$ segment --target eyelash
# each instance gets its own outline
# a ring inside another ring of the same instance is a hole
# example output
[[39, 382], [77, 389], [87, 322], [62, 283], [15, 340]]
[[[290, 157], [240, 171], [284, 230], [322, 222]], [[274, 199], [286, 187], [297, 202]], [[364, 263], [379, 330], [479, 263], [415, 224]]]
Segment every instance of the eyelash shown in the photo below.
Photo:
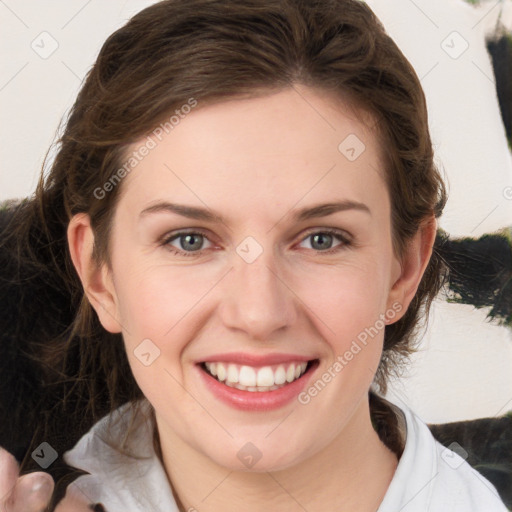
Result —
[[[194, 251], [182, 251], [168, 244], [184, 235], [200, 235], [208, 239], [208, 237], [206, 233], [200, 230], [195, 230], [193, 231], [181, 231], [165, 237], [161, 241], [160, 245], [167, 248], [172, 253], [180, 256], [193, 257], [201, 256], [204, 250]], [[309, 231], [301, 240], [301, 242], [315, 234], [325, 234], [334, 236], [342, 243], [330, 249], [319, 251], [312, 250], [320, 254], [332, 254], [341, 250], [352, 246], [353, 242], [341, 232], [337, 230], [326, 228], [328, 229]]]

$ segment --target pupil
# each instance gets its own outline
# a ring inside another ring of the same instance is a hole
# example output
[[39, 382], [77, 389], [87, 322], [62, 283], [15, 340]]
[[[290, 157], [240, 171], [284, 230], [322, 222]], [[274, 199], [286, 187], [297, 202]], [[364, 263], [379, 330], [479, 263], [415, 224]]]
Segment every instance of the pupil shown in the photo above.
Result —
[[[327, 243], [332, 240], [332, 235], [320, 233], [313, 235], [313, 246], [317, 244], [319, 245], [318, 249], [325, 249], [331, 244]], [[187, 234], [181, 237], [183, 242], [185, 239], [185, 245], [190, 243], [190, 240], [196, 239], [196, 245], [192, 241], [190, 249], [195, 250], [199, 250], [201, 245], [201, 241], [202, 235]], [[182, 242], [182, 246], [184, 245]]]
[[324, 242], [324, 246], [320, 245], [319, 249], [325, 249], [325, 240], [329, 241], [332, 237], [331, 235], [327, 234], [315, 234], [317, 235], [313, 235], [314, 242], [315, 244], [318, 239], [320, 240], [320, 244], [322, 244], [322, 240]]
[[[182, 241], [185, 240], [186, 240], [184, 249], [185, 247], [186, 249], [186, 244], [188, 244], [190, 240], [195, 238], [199, 239], [202, 235], [198, 235], [188, 234], [183, 236], [182, 237]], [[201, 245], [201, 241], [200, 240], [198, 244], [196, 241], [196, 247], [189, 247], [190, 249], [197, 250], [199, 249]], [[192, 246], [194, 245], [192, 242]]]

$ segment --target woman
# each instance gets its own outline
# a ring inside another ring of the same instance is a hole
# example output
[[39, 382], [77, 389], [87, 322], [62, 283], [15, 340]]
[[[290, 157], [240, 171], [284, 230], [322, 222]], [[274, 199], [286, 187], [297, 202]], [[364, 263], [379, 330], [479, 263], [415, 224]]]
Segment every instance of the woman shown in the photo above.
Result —
[[[443, 268], [434, 246], [437, 222], [446, 201], [445, 187], [433, 161], [424, 96], [416, 74], [365, 3], [351, 0], [312, 2], [297, 0], [236, 1], [176, 0], [159, 2], [138, 14], [106, 41], [77, 98], [49, 176], [40, 182], [35, 199], [18, 210], [26, 228], [38, 224], [47, 237], [60, 277], [80, 306], [71, 332], [51, 342], [55, 359], [70, 350], [72, 336], [80, 337], [81, 367], [75, 383], [95, 408], [95, 397], [86, 381], [107, 381], [110, 411], [63, 457], [67, 463], [87, 473], [76, 480], [56, 510], [161, 510], [198, 511], [275, 509], [288, 511], [505, 510], [493, 487], [456, 454], [441, 447], [413, 412], [381, 399], [388, 378], [412, 349], [414, 337], [443, 281]], [[22, 485], [5, 504], [6, 510], [24, 510]], [[34, 511], [48, 503], [48, 490], [32, 496]], [[13, 486], [18, 473], [9, 465], [8, 489]]]

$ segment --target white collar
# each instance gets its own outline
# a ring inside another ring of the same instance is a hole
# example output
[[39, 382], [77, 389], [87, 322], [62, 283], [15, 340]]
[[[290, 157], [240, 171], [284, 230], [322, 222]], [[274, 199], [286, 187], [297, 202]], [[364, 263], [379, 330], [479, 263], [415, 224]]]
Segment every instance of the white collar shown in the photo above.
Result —
[[[93, 503], [102, 502], [107, 512], [141, 512], [154, 511], [179, 512], [165, 471], [154, 450], [153, 443], [154, 422], [146, 419], [150, 417], [151, 405], [144, 399], [137, 402], [142, 414], [134, 413], [129, 404], [125, 404], [99, 421], [78, 442], [73, 449], [64, 453], [64, 459], [67, 464], [91, 473], [78, 478], [74, 483]], [[494, 487], [455, 453], [445, 448], [434, 439], [427, 425], [403, 403], [398, 404], [387, 399], [395, 411], [402, 418], [406, 433], [405, 447], [392, 480], [377, 512], [443, 512], [507, 512]], [[120, 433], [127, 431], [131, 421], [134, 427], [131, 436], [123, 440]], [[125, 453], [115, 448], [116, 444], [123, 446]]]
[[[166, 473], [153, 448], [153, 422], [146, 420], [152, 407], [145, 398], [137, 403], [141, 414], [133, 410], [130, 403], [125, 404], [96, 423], [78, 442], [72, 449], [64, 454], [64, 460], [68, 465], [88, 471], [91, 475], [80, 476], [74, 483], [92, 503], [102, 502], [107, 512], [121, 511], [126, 512], [151, 511], [164, 510], [170, 512], [180, 512], [172, 493]], [[130, 422], [134, 422], [131, 435], [123, 440], [120, 433], [128, 430]], [[116, 448], [121, 443], [125, 453]]]
[[405, 418], [406, 434], [405, 447], [394, 475], [383, 500], [377, 512], [508, 512], [494, 486], [471, 466], [460, 455], [444, 446], [435, 439], [426, 423], [405, 404], [396, 397], [392, 401], [388, 398], [388, 402], [396, 412]]

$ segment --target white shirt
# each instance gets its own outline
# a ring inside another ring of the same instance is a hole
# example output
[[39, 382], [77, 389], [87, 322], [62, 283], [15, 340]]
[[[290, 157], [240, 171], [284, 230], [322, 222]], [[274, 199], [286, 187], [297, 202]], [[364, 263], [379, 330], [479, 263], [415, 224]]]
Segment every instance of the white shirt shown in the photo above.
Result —
[[[153, 443], [153, 422], [146, 419], [147, 414], [132, 414], [128, 403], [99, 421], [63, 456], [66, 463], [91, 473], [77, 478], [74, 483], [93, 503], [100, 502], [105, 506], [107, 512], [179, 512], [177, 505], [164, 469], [154, 450]], [[403, 415], [406, 432], [405, 448], [386, 494], [377, 512], [508, 512], [493, 485], [469, 465], [464, 459], [435, 440], [426, 424], [402, 403], [397, 411]], [[126, 432], [131, 419], [134, 421], [134, 429], [131, 436], [123, 440], [122, 433]], [[149, 412], [151, 406], [147, 400], [141, 400], [140, 405], [144, 413]], [[121, 453], [115, 446], [124, 441], [124, 449], [129, 455]], [[109, 420], [113, 422], [109, 435], [107, 427]]]

